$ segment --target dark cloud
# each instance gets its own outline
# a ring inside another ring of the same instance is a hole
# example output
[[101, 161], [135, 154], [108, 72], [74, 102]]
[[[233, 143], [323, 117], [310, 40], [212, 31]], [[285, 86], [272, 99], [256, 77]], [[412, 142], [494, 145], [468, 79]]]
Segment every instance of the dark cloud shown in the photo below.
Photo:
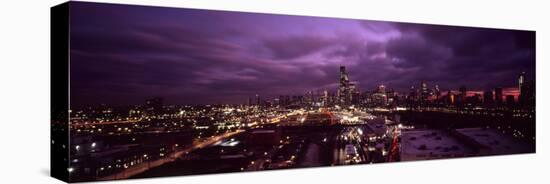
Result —
[[497, 87], [515, 87], [517, 73], [525, 71], [532, 80], [535, 75], [535, 32], [525, 31], [368, 21], [228, 12], [118, 5], [102, 5], [91, 3], [73, 2], [71, 10], [71, 100], [73, 104], [111, 103], [116, 104], [140, 104], [147, 97], [162, 96], [170, 103], [243, 103], [256, 94], [267, 97], [302, 94], [308, 91], [328, 90], [334, 93], [337, 86], [339, 65], [346, 66], [352, 79], [362, 91], [370, 90], [381, 83], [398, 90], [405, 91], [412, 85], [418, 85], [421, 80], [426, 80], [431, 85], [439, 84], [442, 89], [455, 89], [464, 84], [470, 89], [482, 90]]
[[448, 48], [435, 43], [431, 43], [427, 41], [423, 38], [415, 36], [404, 36], [399, 38], [391, 40], [387, 42], [386, 50], [386, 54], [390, 56], [396, 67], [400, 67], [407, 68], [413, 67], [432, 68], [434, 65], [443, 63], [447, 61], [453, 55], [452, 51]]
[[281, 38], [275, 38], [264, 41], [265, 46], [271, 51], [274, 59], [291, 59], [313, 53], [329, 46], [333, 41], [329, 39], [324, 37], [319, 36], [307, 35], [302, 35], [298, 36], [294, 35], [289, 37]]

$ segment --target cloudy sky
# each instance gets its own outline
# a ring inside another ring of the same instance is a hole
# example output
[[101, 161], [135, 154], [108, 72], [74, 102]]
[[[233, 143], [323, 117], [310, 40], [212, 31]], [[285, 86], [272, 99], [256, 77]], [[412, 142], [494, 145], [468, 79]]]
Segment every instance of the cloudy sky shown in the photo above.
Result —
[[418, 86], [421, 80], [425, 80], [431, 88], [437, 83], [442, 90], [453, 90], [464, 84], [469, 90], [484, 90], [496, 87], [512, 88], [516, 86], [517, 75], [524, 70], [530, 80], [535, 77], [535, 33], [526, 31], [458, 27], [359, 20], [200, 10], [99, 4], [71, 2], [71, 104], [142, 104], [145, 98], [156, 96], [163, 97], [169, 104], [243, 103], [256, 94], [271, 96], [301, 94], [311, 90], [323, 90], [336, 91], [339, 66], [346, 66], [352, 81], [356, 82], [361, 91], [372, 90], [378, 85], [383, 84], [398, 91], [406, 91], [413, 85]]

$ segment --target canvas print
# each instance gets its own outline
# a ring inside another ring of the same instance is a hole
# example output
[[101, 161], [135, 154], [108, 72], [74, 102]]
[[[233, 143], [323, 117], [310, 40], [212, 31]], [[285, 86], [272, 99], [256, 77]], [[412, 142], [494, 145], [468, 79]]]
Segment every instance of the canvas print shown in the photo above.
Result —
[[52, 118], [63, 117], [52, 121], [52, 154], [52, 159], [61, 159], [63, 169], [51, 171], [63, 174], [72, 182], [255, 171], [444, 159], [529, 153], [535, 153], [535, 31], [466, 27], [350, 19], [127, 5], [80, 2], [68, 2], [67, 6], [67, 60], [52, 60], [52, 64], [65, 66], [59, 72], [67, 74], [66, 96], [66, 113]]

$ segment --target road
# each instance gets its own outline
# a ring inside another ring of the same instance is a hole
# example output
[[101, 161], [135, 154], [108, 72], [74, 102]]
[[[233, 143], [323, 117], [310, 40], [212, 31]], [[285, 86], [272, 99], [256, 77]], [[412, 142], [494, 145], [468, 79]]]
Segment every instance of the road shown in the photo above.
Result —
[[167, 163], [172, 162], [176, 160], [185, 154], [194, 150], [211, 145], [223, 139], [225, 139], [238, 134], [244, 132], [244, 130], [236, 130], [238, 131], [225, 133], [220, 135], [208, 138], [204, 141], [198, 142], [188, 147], [178, 151], [172, 153], [165, 157], [152, 161], [143, 162], [134, 166], [130, 167], [119, 172], [114, 174], [98, 178], [96, 180], [107, 180], [126, 179], [133, 176], [144, 172], [152, 168], [160, 166]]
[[[358, 133], [360, 128], [356, 126], [357, 127], [347, 127], [342, 130], [340, 134], [336, 136], [336, 142], [333, 155], [334, 155], [333, 160], [334, 165], [342, 165], [359, 163], [363, 163], [368, 161], [368, 156], [364, 147], [364, 136]], [[353, 152], [355, 152], [357, 156], [357, 160], [353, 160], [354, 154], [350, 154]], [[346, 150], [346, 146], [350, 148], [350, 150], [356, 150], [350, 152]]]
[[112, 121], [96, 122], [92, 123], [78, 122], [72, 122], [71, 121], [70, 126], [88, 126], [103, 125], [120, 124], [124, 124], [137, 123], [143, 120], [121, 120], [119, 121]]

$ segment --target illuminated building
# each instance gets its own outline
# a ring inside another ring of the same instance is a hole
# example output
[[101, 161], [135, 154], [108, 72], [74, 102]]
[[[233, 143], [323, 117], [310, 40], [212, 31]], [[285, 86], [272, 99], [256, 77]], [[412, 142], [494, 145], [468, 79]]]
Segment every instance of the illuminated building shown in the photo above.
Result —
[[525, 76], [525, 72], [523, 72], [519, 75], [518, 80], [519, 93], [518, 100], [519, 104], [524, 107], [534, 107], [535, 103], [535, 81], [527, 81]]
[[349, 83], [349, 95], [348, 93], [349, 98], [349, 102], [352, 104], [358, 104], [360, 100], [360, 95], [359, 91], [356, 87], [355, 83]]
[[383, 85], [379, 85], [377, 89], [377, 92], [380, 93], [386, 93], [386, 87]]
[[311, 105], [313, 102], [313, 92], [311, 91], [307, 91], [305, 95], [305, 101], [307, 105]]
[[435, 97], [436, 95], [436, 99], [439, 99], [441, 95], [441, 93], [440, 89], [438, 85], [435, 85], [434, 92]]
[[523, 91], [523, 87], [525, 80], [525, 72], [523, 72], [519, 74], [518, 79], [518, 88], [520, 91], [520, 95], [521, 95]]
[[341, 105], [349, 105], [350, 99], [350, 95], [349, 97], [350, 92], [349, 85], [350, 87], [349, 81], [349, 77], [346, 71], [345, 66], [340, 66], [340, 80], [338, 93], [339, 101]]
[[420, 93], [421, 101], [426, 101], [429, 95], [430, 95], [430, 91], [429, 91], [427, 83], [423, 80], [421, 82], [420, 89]]
[[329, 91], [325, 90], [323, 92], [323, 105], [326, 106], [327, 106], [329, 102], [328, 100], [329, 96], [328, 98], [328, 92]]
[[388, 100], [386, 91], [386, 87], [383, 85], [379, 85], [378, 87], [372, 95], [372, 100], [375, 105], [380, 106], [384, 106], [388, 105]]
[[356, 89], [356, 87], [355, 83], [351, 83], [347, 72], [345, 66], [340, 66], [340, 77], [338, 93], [338, 98], [339, 104], [345, 106], [358, 103], [360, 100], [360, 94], [359, 90]]
[[447, 93], [447, 105], [453, 105], [455, 102], [455, 97], [452, 93], [450, 89]]

